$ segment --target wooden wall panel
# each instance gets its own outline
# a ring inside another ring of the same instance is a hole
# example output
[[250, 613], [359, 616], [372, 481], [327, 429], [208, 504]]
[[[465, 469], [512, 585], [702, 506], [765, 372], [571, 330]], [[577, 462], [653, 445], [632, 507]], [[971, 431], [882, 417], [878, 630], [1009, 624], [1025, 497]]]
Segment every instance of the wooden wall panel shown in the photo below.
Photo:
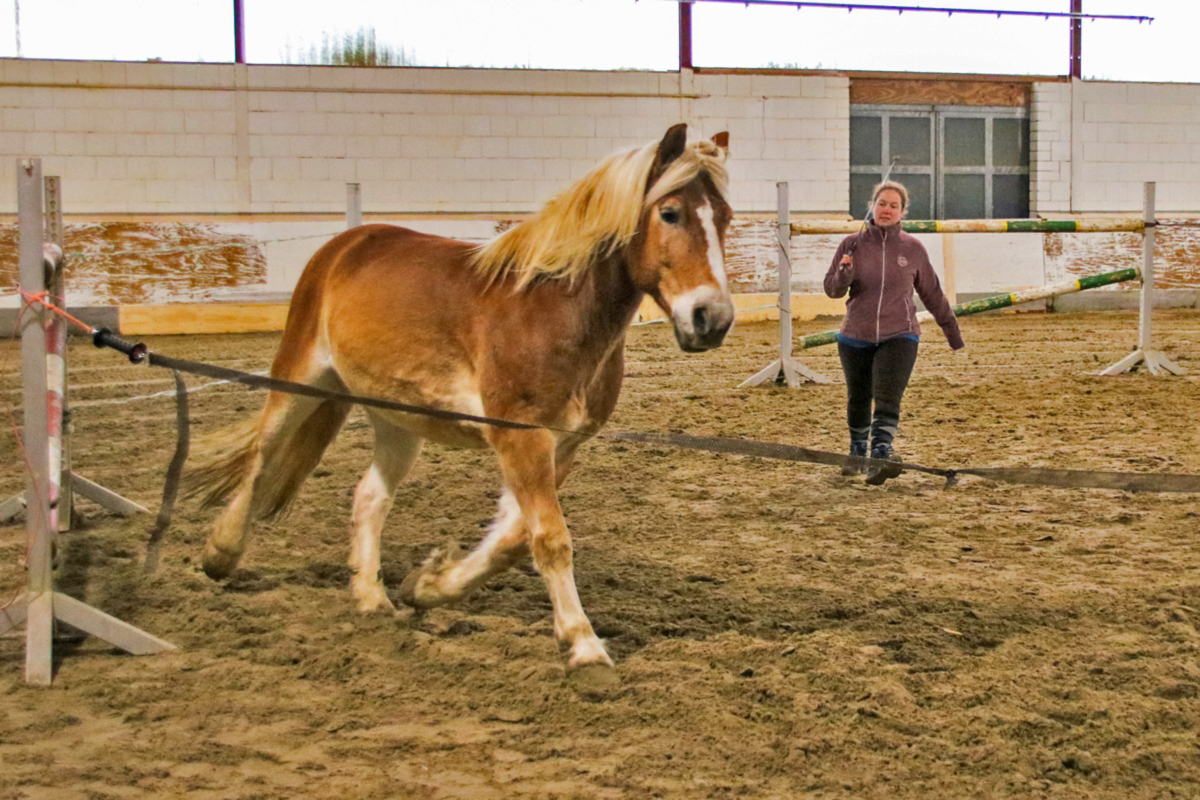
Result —
[[158, 306], [134, 304], [119, 307], [119, 332], [126, 335], [223, 333], [228, 332], [266, 332], [283, 330], [289, 306], [285, 304], [249, 303], [223, 303], [219, 304], [177, 304]]
[[1024, 82], [1011, 82], [960, 80], [928, 80], [852, 79], [850, 86], [850, 103], [855, 104], [904, 104], [1026, 107], [1030, 104], [1031, 84]]

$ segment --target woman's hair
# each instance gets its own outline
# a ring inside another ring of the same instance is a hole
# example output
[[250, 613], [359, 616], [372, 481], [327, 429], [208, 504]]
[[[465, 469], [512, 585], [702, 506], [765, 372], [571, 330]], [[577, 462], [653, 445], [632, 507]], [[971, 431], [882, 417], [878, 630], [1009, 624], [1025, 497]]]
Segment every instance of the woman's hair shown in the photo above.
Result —
[[891, 190], [896, 192], [900, 195], [901, 201], [902, 211], [907, 210], [909, 200], [906, 188], [901, 184], [895, 181], [889, 180], [876, 185], [873, 190], [870, 205], [872, 209], [880, 193], [886, 190]]

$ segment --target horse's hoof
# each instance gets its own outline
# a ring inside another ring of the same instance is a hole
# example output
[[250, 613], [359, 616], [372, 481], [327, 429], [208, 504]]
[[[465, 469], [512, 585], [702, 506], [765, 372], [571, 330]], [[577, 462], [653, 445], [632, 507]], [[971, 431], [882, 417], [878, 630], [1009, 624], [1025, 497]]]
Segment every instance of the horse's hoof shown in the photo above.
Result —
[[373, 592], [372, 596], [362, 598], [358, 600], [357, 607], [357, 611], [361, 614], [366, 615], [380, 613], [395, 615], [397, 610], [394, 605], [390, 600], [382, 591], [378, 597]]
[[401, 584], [398, 591], [401, 601], [406, 605], [419, 610], [428, 609], [440, 606], [446, 602], [440, 594], [429, 590], [429, 584], [436, 584], [436, 573], [432, 573], [427, 567], [423, 566], [410, 571]]
[[396, 605], [384, 597], [384, 600], [359, 600], [359, 614], [396, 614]]
[[459, 598], [445, 595], [438, 588], [439, 577], [459, 560], [459, 549], [456, 543], [451, 542], [446, 545], [435, 549], [421, 566], [409, 572], [399, 586], [399, 595], [402, 602], [416, 609], [427, 609], [445, 605]]
[[591, 663], [568, 670], [567, 682], [583, 700], [591, 702], [602, 702], [612, 700], [619, 696], [622, 691], [621, 680], [614, 666], [602, 663]]
[[224, 551], [208, 546], [203, 554], [202, 565], [203, 570], [208, 577], [214, 580], [222, 580], [228, 577], [238, 565], [241, 554]]

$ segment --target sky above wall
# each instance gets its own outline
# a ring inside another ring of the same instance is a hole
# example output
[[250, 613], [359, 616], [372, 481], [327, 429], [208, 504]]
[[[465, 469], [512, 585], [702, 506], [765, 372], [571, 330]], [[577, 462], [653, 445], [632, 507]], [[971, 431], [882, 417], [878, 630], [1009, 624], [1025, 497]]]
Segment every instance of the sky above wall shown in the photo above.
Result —
[[[547, 68], [674, 70], [678, 64], [678, 14], [675, 0], [337, 0], [244, 0], [247, 60], [253, 63], [296, 63], [324, 38], [373, 26], [377, 38], [420, 65]], [[693, 63], [699, 67], [780, 67], [864, 70], [1059, 75], [1068, 71], [1069, 37], [1067, 20], [916, 12], [780, 8], [697, 2], [693, 9]], [[0, 0], [0, 58], [17, 55], [18, 15], [21, 56], [29, 58], [229, 62], [233, 60], [232, 0]], [[1200, 60], [1194, 55], [1196, 31], [1200, 31], [1200, 3], [1195, 0], [1083, 0], [1085, 13], [1155, 17], [1153, 23], [1109, 20], [1086, 21], [1083, 27], [1083, 69], [1085, 77], [1108, 80], [1200, 82]], [[941, 0], [935, 3], [895, 0], [891, 4], [1068, 12], [1070, 0]]]

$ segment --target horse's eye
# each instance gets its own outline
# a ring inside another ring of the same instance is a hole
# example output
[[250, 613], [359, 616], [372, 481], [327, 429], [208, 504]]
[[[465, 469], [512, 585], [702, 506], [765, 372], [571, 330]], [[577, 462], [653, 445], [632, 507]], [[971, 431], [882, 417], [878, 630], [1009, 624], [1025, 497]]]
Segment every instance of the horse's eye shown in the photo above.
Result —
[[680, 211], [678, 208], [670, 207], [660, 209], [660, 217], [663, 222], [672, 225], [678, 224], [681, 217]]

